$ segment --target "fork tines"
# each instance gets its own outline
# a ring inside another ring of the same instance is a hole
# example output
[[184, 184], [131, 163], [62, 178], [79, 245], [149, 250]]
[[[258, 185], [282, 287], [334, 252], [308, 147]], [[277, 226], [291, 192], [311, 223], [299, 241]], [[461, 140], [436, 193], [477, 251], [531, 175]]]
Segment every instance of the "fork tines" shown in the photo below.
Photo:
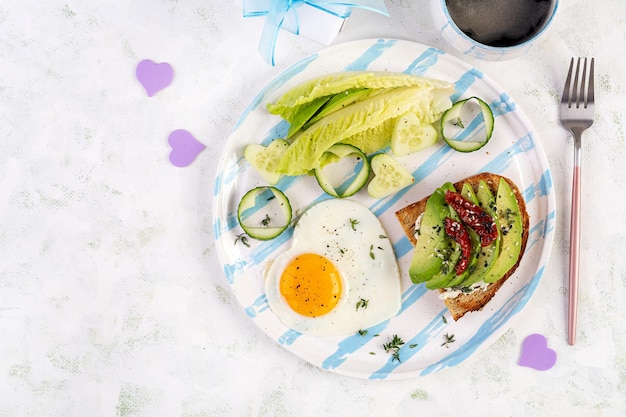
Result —
[[[580, 57], [576, 59], [576, 67], [573, 84], [571, 82], [574, 66], [575, 58], [572, 58], [570, 64], [563, 93], [562, 100], [563, 103], [568, 103], [568, 107], [575, 106], [577, 109], [581, 105], [585, 108], [589, 105], [594, 103], [594, 58], [591, 58], [589, 67], [589, 71], [587, 75], [587, 63], [588, 59], [584, 57], [581, 80], [579, 84], [579, 78], [581, 62], [581, 58]], [[588, 78], [588, 88], [586, 88], [587, 76]]]

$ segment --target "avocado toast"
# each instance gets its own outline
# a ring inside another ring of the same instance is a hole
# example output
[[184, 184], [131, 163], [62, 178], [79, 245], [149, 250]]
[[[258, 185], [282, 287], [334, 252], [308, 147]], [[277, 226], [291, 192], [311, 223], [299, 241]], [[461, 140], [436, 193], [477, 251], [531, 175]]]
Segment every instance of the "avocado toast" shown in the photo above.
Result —
[[[409, 272], [412, 282], [417, 284], [424, 282], [427, 288], [438, 291], [455, 321], [469, 312], [481, 310], [489, 302], [504, 283], [516, 270], [523, 256], [529, 233], [529, 217], [523, 197], [517, 185], [509, 179], [493, 173], [480, 173], [457, 182], [444, 184], [430, 195], [397, 211], [396, 216], [410, 242], [415, 248]], [[452, 200], [463, 196], [461, 201], [469, 207], [483, 212], [487, 221], [472, 227], [459, 214], [463, 209], [454, 210]], [[470, 243], [463, 245], [445, 229], [448, 222], [463, 226], [463, 234], [467, 232], [465, 241]], [[490, 234], [491, 238], [482, 238], [486, 234]], [[491, 230], [477, 230], [485, 227]]]

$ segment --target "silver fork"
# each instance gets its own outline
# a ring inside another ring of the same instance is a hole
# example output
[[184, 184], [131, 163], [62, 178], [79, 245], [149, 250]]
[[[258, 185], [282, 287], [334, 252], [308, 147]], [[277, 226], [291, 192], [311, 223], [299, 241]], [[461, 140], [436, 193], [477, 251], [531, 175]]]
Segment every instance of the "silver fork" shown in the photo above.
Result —
[[[577, 320], [580, 242], [581, 194], [581, 158], [580, 153], [582, 132], [591, 126], [594, 121], [594, 58], [591, 58], [589, 67], [587, 57], [582, 62], [582, 76], [581, 72], [581, 57], [576, 60], [572, 57], [560, 105], [560, 122], [563, 127], [571, 132], [574, 140], [574, 156], [570, 236], [569, 280], [568, 278], [569, 291], [568, 316], [568, 343], [574, 346], [576, 339], [576, 330]], [[574, 78], [572, 78], [575, 63], [575, 69]]]

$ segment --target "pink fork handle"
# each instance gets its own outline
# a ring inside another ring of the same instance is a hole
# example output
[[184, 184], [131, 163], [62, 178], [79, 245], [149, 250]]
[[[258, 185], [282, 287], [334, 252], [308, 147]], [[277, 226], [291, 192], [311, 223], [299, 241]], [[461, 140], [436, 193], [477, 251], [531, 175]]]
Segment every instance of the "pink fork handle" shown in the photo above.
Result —
[[579, 258], [580, 246], [580, 211], [581, 203], [580, 199], [581, 189], [581, 173], [580, 162], [577, 151], [574, 164], [572, 192], [571, 220], [570, 229], [570, 247], [569, 270], [569, 282], [568, 329], [568, 343], [573, 346], [576, 340], [577, 315], [578, 305]]

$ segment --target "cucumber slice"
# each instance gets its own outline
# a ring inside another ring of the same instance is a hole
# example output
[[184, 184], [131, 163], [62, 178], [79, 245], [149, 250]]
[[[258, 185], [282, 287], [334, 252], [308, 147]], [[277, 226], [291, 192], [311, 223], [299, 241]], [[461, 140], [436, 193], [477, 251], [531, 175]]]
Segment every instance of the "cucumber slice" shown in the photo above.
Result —
[[398, 118], [394, 127], [391, 138], [391, 149], [394, 155], [399, 156], [404, 156], [412, 154], [435, 144], [438, 138], [437, 132], [431, 124], [423, 123], [415, 112], [408, 112]]
[[369, 171], [370, 165], [365, 154], [359, 148], [346, 144], [335, 144], [328, 149], [323, 155], [318, 168], [314, 168], [314, 174], [320, 187], [328, 194], [335, 197], [344, 198], [353, 195], [361, 189], [366, 183], [369, 176]]
[[250, 190], [243, 196], [238, 206], [237, 214], [239, 223], [243, 230], [251, 237], [260, 240], [268, 240], [276, 237], [282, 233], [290, 224], [292, 217], [292, 209], [289, 201], [283, 192], [274, 187], [268, 186], [261, 186]]
[[259, 144], [249, 144], [244, 150], [244, 157], [250, 164], [261, 176], [261, 177], [271, 185], [276, 184], [282, 175], [282, 174], [276, 172], [276, 169], [280, 160], [285, 153], [290, 143], [282, 139], [273, 140], [267, 147]]
[[380, 199], [390, 195], [414, 183], [415, 179], [407, 169], [392, 157], [384, 153], [374, 155], [370, 162], [374, 176], [370, 182], [367, 189], [368, 193], [371, 197]]
[[472, 97], [454, 103], [443, 115], [440, 122], [440, 132], [443, 139], [450, 147], [458, 151], [465, 153], [475, 151], [485, 146], [492, 136], [494, 125], [494, 118], [493, 113], [488, 104], [478, 97]]

